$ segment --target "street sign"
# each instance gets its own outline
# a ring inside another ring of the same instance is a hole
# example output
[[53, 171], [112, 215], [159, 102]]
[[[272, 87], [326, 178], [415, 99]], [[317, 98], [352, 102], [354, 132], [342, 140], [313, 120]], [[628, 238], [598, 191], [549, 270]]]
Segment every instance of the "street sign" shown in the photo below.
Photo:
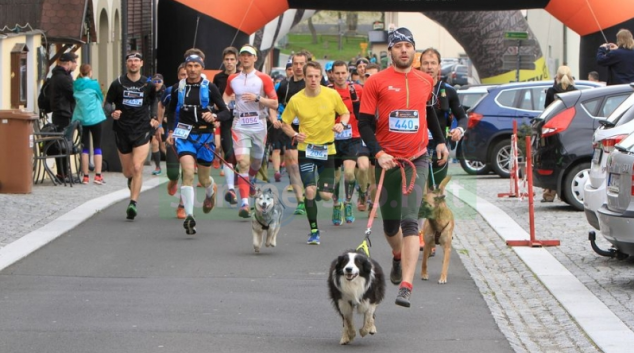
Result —
[[504, 38], [507, 39], [518, 39], [522, 40], [524, 39], [528, 39], [528, 32], [505, 32], [504, 34]]
[[[520, 54], [519, 57], [519, 62], [522, 63], [533, 63], [536, 59], [534, 54]], [[503, 60], [504, 62], [517, 63], [518, 61], [518, 55], [512, 55], [506, 54], [508, 55], [503, 55]]]
[[520, 46], [522, 47], [535, 46], [537, 42], [533, 39], [522, 39], [524, 40], [518, 39], [504, 39], [502, 44], [506, 47], [516, 47]]
[[502, 69], [505, 70], [535, 70], [536, 67], [534, 62], [531, 63], [527, 62], [520, 62], [519, 66], [518, 68], [517, 62], [508, 62], [504, 61]]

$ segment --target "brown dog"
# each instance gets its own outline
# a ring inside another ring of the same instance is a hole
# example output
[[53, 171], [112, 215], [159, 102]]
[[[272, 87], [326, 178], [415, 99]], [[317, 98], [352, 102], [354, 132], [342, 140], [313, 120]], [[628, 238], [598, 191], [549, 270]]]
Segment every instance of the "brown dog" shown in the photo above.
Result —
[[445, 188], [452, 176], [447, 176], [441, 183], [437, 189], [425, 195], [425, 201], [431, 206], [431, 214], [425, 221], [423, 228], [425, 247], [424, 245], [421, 273], [422, 280], [428, 280], [427, 262], [432, 250], [438, 244], [442, 246], [444, 250], [442, 269], [438, 283], [443, 284], [447, 283], [447, 275], [451, 251], [451, 245], [454, 227], [454, 215], [445, 202]]

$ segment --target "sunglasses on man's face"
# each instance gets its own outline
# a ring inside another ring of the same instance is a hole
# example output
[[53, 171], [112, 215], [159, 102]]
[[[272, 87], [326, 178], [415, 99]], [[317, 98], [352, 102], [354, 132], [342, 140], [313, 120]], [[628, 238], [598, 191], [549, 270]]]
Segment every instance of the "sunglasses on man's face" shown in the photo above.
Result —
[[157, 84], [162, 83], [163, 83], [163, 80], [159, 79], [155, 79], [154, 81], [153, 79], [153, 83]]

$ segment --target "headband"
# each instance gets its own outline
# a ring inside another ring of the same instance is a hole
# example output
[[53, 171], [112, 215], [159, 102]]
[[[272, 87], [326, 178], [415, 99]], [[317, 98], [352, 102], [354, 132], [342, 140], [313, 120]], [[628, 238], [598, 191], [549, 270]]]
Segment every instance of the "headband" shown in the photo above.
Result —
[[192, 62], [196, 62], [200, 64], [204, 69], [205, 65], [202, 59], [199, 55], [195, 54], [191, 54], [185, 58], [185, 62], [187, 63]]
[[412, 33], [407, 28], [401, 27], [396, 29], [389, 34], [388, 43], [388, 49], [391, 49], [396, 43], [405, 41], [415, 45]]
[[127, 55], [126, 56], [126, 62], [128, 59], [135, 58], [139, 58], [137, 59], [141, 60], [143, 59], [141, 54], [139, 53], [131, 53]]

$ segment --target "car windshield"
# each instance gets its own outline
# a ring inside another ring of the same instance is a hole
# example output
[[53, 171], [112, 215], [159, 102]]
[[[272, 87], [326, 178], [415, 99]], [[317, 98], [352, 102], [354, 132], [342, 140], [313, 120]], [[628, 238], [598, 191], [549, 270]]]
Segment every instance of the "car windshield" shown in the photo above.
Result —
[[634, 93], [633, 93], [617, 107], [607, 119], [607, 121], [615, 125], [623, 115], [633, 105], [634, 105]]

